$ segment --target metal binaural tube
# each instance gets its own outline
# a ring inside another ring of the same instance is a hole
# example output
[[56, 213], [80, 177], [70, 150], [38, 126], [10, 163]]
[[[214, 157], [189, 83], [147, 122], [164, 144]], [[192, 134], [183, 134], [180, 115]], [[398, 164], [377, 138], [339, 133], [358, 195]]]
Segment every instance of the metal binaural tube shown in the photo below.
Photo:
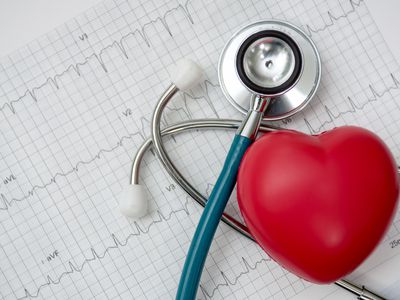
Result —
[[386, 299], [370, 291], [363, 286], [361, 288], [353, 284], [346, 280], [342, 280], [335, 281], [335, 284], [344, 289], [356, 295], [357, 295], [359, 300], [384, 300]]
[[[168, 135], [178, 134], [185, 131], [195, 129], [237, 129], [240, 123], [240, 120], [220, 119], [199, 119], [197, 120], [189, 121], [185, 121], [180, 123], [171, 125], [166, 128], [161, 130], [161, 137], [170, 136]], [[140, 166], [144, 156], [153, 144], [152, 138], [150, 137], [145, 140], [139, 149], [138, 149], [134, 158], [131, 170], [131, 184], [139, 184]], [[165, 148], [162, 146], [163, 150]], [[175, 176], [172, 177], [175, 178]]]

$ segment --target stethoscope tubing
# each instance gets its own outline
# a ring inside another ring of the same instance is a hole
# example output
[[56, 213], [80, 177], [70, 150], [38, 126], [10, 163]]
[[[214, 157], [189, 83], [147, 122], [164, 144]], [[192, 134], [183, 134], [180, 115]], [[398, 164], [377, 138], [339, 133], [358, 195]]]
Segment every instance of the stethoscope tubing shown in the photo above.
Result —
[[[161, 161], [169, 175], [197, 202], [204, 207], [208, 200], [190, 184], [181, 174], [171, 160], [164, 147], [162, 141], [162, 137], [168, 135], [178, 134], [188, 130], [209, 129], [237, 129], [240, 125], [242, 121], [226, 119], [198, 119], [175, 124], [159, 131], [155, 140], [151, 138], [147, 139], [138, 150], [132, 164], [131, 179], [131, 184], [139, 184], [139, 176], [140, 164], [145, 154], [152, 146], [158, 157], [163, 157]], [[359, 287], [345, 280], [339, 280], [334, 283], [356, 295], [361, 299], [379, 300], [383, 298], [371, 292], [364, 287]], [[234, 218], [227, 214], [223, 214], [221, 220], [234, 229], [248, 238], [254, 241], [246, 226]], [[163, 105], [158, 105], [154, 113], [161, 116], [163, 110], [169, 101], [175, 94], [178, 90], [171, 85], [161, 97], [159, 102], [163, 101]], [[260, 128], [260, 132], [269, 132], [279, 130], [280, 128], [261, 123]], [[400, 175], [400, 167], [398, 170]], [[160, 117], [158, 121], [162, 119]]]
[[[191, 185], [187, 180], [179, 171], [170, 158], [165, 148], [163, 143], [155, 145], [152, 138], [148, 138], [137, 151], [132, 163], [131, 174], [131, 184], [139, 184], [140, 165], [143, 160], [144, 156], [151, 147], [153, 147], [154, 151], [165, 159], [166, 165], [162, 160], [162, 163], [168, 173], [188, 195], [192, 198], [199, 204], [204, 207], [207, 201], [207, 198]], [[208, 129], [228, 129], [232, 130], [237, 129], [242, 121], [230, 119], [198, 119], [196, 120], [186, 121], [169, 126], [161, 131], [161, 137], [169, 136], [191, 130]], [[229, 215], [224, 213], [221, 219], [224, 223], [248, 238], [253, 241], [255, 241], [245, 225]], [[260, 130], [262, 132], [270, 132], [279, 129], [261, 123]]]
[[[236, 134], [226, 159], [222, 170], [213, 189], [201, 216], [193, 238], [184, 264], [182, 273], [177, 292], [176, 299], [194, 299], [196, 295], [204, 265], [216, 230], [232, 191], [236, 183], [237, 172], [243, 155], [254, 139], [263, 115], [264, 110], [269, 103], [269, 99], [265, 98], [257, 98], [253, 100], [254, 108], [250, 110], [241, 127]], [[151, 125], [151, 130], [153, 142], [156, 148], [159, 148], [162, 143], [161, 138], [161, 122], [162, 112], [171, 98], [180, 90], [175, 84], [171, 84], [166, 90], [156, 105], [153, 115]], [[162, 163], [169, 167], [165, 154], [156, 152]]]
[[180, 281], [178, 287], [176, 297], [177, 300], [195, 299], [204, 265], [217, 228], [227, 203], [234, 188], [240, 163], [245, 152], [252, 142], [250, 138], [236, 134], [227, 155], [222, 169], [214, 186], [202, 213], [189, 248], [183, 268]]

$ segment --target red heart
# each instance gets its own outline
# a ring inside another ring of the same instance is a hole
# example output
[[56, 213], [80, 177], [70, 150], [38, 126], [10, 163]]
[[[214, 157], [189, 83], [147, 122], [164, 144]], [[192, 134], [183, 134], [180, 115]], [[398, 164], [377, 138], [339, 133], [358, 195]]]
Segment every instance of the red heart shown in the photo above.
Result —
[[298, 276], [315, 283], [328, 283], [339, 279], [355, 269], [372, 251], [381, 239], [389, 226], [396, 210], [398, 194], [398, 180], [396, 164], [387, 147], [376, 135], [362, 128], [345, 126], [314, 136], [292, 131], [279, 131], [266, 134], [256, 141], [247, 151], [241, 163], [238, 175], [237, 190], [240, 210], [250, 231], [262, 248], [275, 260], [285, 268]]

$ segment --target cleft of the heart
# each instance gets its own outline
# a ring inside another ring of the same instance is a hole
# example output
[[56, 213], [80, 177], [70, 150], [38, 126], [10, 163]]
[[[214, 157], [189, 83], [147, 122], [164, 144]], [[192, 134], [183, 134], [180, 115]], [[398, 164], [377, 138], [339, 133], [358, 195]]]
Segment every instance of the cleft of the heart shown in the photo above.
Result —
[[339, 279], [351, 272], [364, 261], [377, 245], [390, 225], [397, 207], [399, 186], [396, 163], [388, 148], [381, 139], [368, 130], [352, 126], [344, 126], [316, 135], [308, 135], [293, 131], [279, 131], [266, 134], [257, 140], [246, 152], [239, 169], [237, 187], [239, 206], [245, 222], [253, 236], [263, 249], [276, 261], [289, 271], [309, 281], [317, 283], [329, 283]]

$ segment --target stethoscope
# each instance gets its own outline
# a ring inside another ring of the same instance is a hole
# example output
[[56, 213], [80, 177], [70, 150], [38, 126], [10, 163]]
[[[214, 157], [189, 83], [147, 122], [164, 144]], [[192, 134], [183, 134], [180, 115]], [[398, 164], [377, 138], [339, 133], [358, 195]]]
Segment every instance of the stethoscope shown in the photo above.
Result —
[[[147, 139], [137, 152], [132, 165], [131, 182], [120, 202], [120, 210], [125, 216], [137, 218], [146, 215], [148, 204], [144, 187], [139, 184], [139, 170], [144, 154], [152, 147], [167, 171], [180, 186], [195, 200], [205, 208], [193, 238], [183, 269], [177, 293], [176, 299], [195, 299], [202, 271], [211, 243], [220, 220], [250, 239], [254, 240], [246, 226], [229, 215], [224, 213], [225, 206], [235, 185], [238, 168], [245, 151], [255, 139], [259, 131], [267, 132], [279, 129], [263, 124], [263, 121], [280, 120], [291, 116], [303, 109], [315, 94], [321, 78], [321, 61], [316, 47], [312, 41], [301, 29], [286, 22], [273, 20], [253, 23], [237, 31], [224, 48], [220, 57], [218, 69], [219, 79], [223, 93], [233, 106], [246, 115], [243, 121], [220, 119], [191, 120], [173, 125], [161, 130], [160, 123], [163, 110], [172, 98], [179, 90], [184, 91], [190, 89], [202, 80], [202, 72], [199, 66], [190, 60], [183, 60], [178, 62], [174, 80], [161, 97], [154, 110], [151, 125], [151, 138]], [[161, 137], [196, 129], [237, 129], [235, 136], [221, 172], [208, 200], [192, 186], [173, 164], [164, 147]], [[357, 286], [345, 280], [337, 280], [335, 284], [357, 295], [359, 299], [384, 299], [365, 288]]]

